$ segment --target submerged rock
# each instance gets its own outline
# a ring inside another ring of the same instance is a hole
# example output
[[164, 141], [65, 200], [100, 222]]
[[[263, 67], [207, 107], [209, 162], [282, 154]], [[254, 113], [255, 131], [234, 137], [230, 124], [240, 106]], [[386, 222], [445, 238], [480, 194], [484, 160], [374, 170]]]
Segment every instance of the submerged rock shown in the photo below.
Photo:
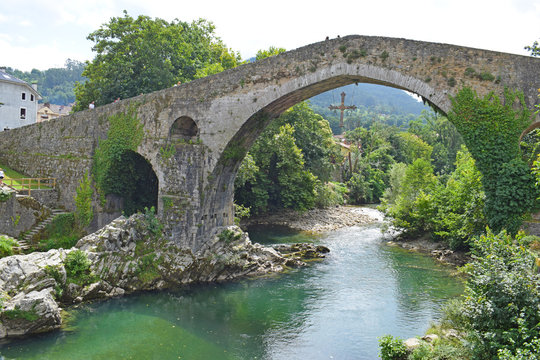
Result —
[[[305, 265], [304, 260], [322, 258], [329, 250], [323, 247], [307, 244], [297, 244], [277, 249], [252, 243], [246, 234], [237, 226], [226, 227], [195, 254], [190, 249], [180, 248], [153, 232], [142, 213], [127, 218], [121, 217], [102, 229], [81, 239], [74, 248], [67, 250], [51, 250], [46, 253], [36, 253], [7, 257], [0, 260], [0, 338], [25, 335], [59, 328], [61, 324], [60, 307], [84, 301], [108, 298], [142, 290], [158, 290], [195, 282], [227, 281], [247, 276], [256, 276], [284, 271], [287, 267]], [[74, 250], [83, 263], [88, 258], [87, 269], [84, 273], [70, 274], [66, 266], [66, 258]]]

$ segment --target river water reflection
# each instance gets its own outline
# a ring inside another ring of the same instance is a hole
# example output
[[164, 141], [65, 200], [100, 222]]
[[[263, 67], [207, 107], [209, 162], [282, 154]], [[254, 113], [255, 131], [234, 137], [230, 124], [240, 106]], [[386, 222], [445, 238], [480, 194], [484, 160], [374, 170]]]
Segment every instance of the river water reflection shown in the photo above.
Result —
[[226, 284], [192, 286], [174, 291], [145, 293], [84, 306], [74, 312], [72, 329], [11, 342], [0, 345], [0, 359], [240, 359], [376, 359], [378, 351], [377, 338], [387, 333], [404, 338], [422, 334], [438, 315], [440, 306], [448, 299], [462, 293], [462, 283], [451, 275], [451, 269], [436, 263], [429, 257], [386, 246], [382, 242], [379, 224], [346, 228], [315, 238], [270, 227], [250, 229], [251, 240], [269, 243], [311, 241], [330, 247], [331, 252], [324, 261], [280, 275]]

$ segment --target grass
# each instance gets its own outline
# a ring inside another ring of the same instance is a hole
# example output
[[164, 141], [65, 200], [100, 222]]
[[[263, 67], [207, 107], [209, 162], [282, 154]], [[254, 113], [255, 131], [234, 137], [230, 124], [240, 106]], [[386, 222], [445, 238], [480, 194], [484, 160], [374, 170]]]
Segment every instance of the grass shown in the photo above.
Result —
[[5, 176], [3, 180], [5, 184], [9, 185], [18, 190], [28, 189], [29, 185], [31, 189], [51, 189], [53, 186], [47, 186], [51, 184], [42, 184], [44, 183], [39, 184], [38, 180], [33, 179], [29, 181], [21, 179], [26, 179], [30, 178], [30, 177], [16, 171], [7, 167], [0, 163], [0, 168], [4, 170]]

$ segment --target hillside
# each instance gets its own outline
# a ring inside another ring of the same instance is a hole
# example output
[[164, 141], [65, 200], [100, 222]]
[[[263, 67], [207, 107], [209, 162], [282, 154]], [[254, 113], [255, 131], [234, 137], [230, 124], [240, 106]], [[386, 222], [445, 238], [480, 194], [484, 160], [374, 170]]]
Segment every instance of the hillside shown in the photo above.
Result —
[[34, 69], [30, 72], [25, 72], [8, 67], [6, 68], [6, 72], [30, 84], [37, 83], [38, 91], [42, 97], [41, 103], [49, 102], [53, 104], [62, 105], [67, 105], [75, 101], [74, 87], [76, 83], [86, 80], [82, 75], [85, 65], [84, 63], [74, 60], [67, 59], [64, 68], [53, 68], [42, 71]]
[[358, 110], [346, 110], [344, 118], [345, 126], [345, 130], [351, 130], [359, 126], [369, 127], [373, 122], [382, 122], [391, 125], [406, 127], [409, 121], [419, 116], [424, 109], [430, 111], [429, 106], [425, 105], [401, 90], [379, 85], [360, 83], [356, 85], [353, 84], [331, 90], [313, 97], [309, 99], [312, 109], [329, 121], [333, 131], [337, 134], [341, 133], [339, 126], [340, 111], [334, 110], [328, 110], [329, 105], [339, 105], [341, 102], [341, 93], [346, 92], [345, 105], [355, 105]]

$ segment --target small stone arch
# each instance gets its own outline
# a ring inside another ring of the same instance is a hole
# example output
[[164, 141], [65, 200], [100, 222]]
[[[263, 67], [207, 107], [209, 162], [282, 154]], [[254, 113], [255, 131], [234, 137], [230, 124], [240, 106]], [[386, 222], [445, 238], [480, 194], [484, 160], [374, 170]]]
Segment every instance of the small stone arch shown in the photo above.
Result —
[[172, 141], [177, 140], [192, 140], [197, 138], [199, 134], [199, 128], [196, 123], [193, 119], [187, 116], [182, 116], [175, 120], [175, 121], [172, 125], [169, 131], [169, 136]]

